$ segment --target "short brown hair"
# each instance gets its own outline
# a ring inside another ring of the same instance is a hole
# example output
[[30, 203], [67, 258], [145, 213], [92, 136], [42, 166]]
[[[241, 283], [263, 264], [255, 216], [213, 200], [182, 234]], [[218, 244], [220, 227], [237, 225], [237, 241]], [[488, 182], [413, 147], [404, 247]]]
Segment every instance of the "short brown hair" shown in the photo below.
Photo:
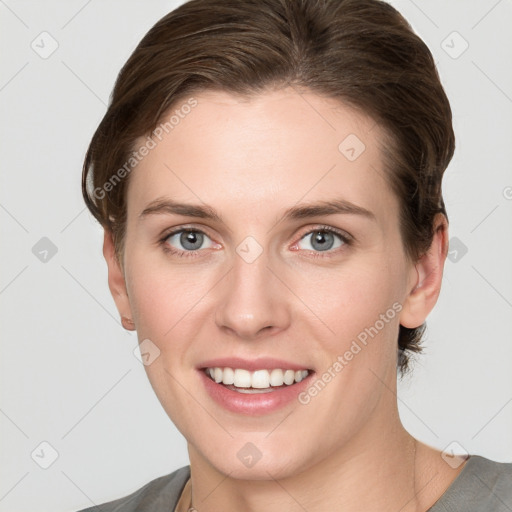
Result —
[[[270, 88], [299, 87], [326, 97], [337, 99], [371, 117], [385, 130], [389, 145], [384, 151], [388, 179], [400, 202], [400, 230], [406, 254], [414, 262], [427, 251], [432, 241], [434, 216], [440, 212], [447, 217], [441, 191], [442, 176], [453, 155], [455, 145], [450, 106], [442, 86], [430, 51], [397, 10], [381, 0], [192, 0], [183, 4], [156, 23], [141, 41], [119, 73], [108, 109], [92, 139], [85, 158], [82, 181], [83, 195], [88, 208], [104, 228], [112, 232], [118, 257], [122, 259], [126, 217], [126, 191], [129, 177], [112, 181], [129, 159], [136, 139], [151, 134], [171, 107], [191, 94], [205, 90], [216, 90], [243, 95], [260, 94]], [[425, 324], [413, 330], [400, 326], [398, 341], [399, 367], [402, 374], [408, 367], [409, 353], [421, 351], [420, 343], [425, 328]]]

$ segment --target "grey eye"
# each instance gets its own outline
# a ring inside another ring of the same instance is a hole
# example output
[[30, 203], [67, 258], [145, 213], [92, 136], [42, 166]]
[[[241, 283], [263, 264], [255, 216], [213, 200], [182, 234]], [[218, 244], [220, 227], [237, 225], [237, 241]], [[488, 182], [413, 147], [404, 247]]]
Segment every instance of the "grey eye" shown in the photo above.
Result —
[[326, 251], [334, 248], [338, 248], [345, 243], [340, 236], [335, 233], [326, 230], [320, 229], [322, 230], [315, 230], [308, 233], [299, 241], [299, 245], [302, 241], [312, 240], [306, 244], [310, 247], [300, 247], [303, 249], [317, 251]]
[[[179, 250], [192, 251], [198, 250], [202, 248], [208, 248], [211, 247], [211, 240], [209, 246], [203, 247], [203, 243], [208, 241], [209, 239], [207, 235], [197, 230], [181, 230], [170, 235], [165, 241], [174, 247]], [[176, 245], [181, 245], [181, 247]]]

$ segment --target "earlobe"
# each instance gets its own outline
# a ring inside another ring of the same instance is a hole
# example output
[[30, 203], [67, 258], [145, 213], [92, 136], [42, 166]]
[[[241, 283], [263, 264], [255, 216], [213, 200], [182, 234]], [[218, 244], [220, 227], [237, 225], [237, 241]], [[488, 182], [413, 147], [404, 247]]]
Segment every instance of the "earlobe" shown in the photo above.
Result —
[[121, 322], [124, 328], [131, 331], [135, 331], [135, 325], [132, 319], [132, 314], [126, 286], [125, 277], [116, 254], [112, 234], [109, 230], [105, 230], [104, 235], [103, 252], [108, 268], [108, 282], [109, 288], [121, 318]]
[[410, 291], [404, 302], [400, 318], [400, 324], [408, 328], [414, 329], [423, 324], [436, 303], [440, 292], [444, 267], [448, 246], [448, 226], [446, 218], [443, 214], [438, 214], [434, 220], [434, 235], [430, 248], [416, 263], [411, 269], [410, 280], [414, 283], [410, 287]]
[[135, 326], [133, 320], [130, 318], [123, 316], [121, 316], [121, 322], [123, 327], [127, 330], [131, 330], [131, 331], [135, 330]]

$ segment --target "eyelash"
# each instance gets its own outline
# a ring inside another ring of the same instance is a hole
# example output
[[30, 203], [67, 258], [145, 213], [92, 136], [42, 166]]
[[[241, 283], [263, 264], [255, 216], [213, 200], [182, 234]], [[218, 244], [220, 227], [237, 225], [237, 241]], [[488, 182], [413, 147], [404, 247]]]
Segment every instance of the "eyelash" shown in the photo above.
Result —
[[[201, 249], [189, 251], [180, 251], [167, 244], [167, 240], [173, 235], [184, 232], [190, 232], [199, 233], [208, 236], [208, 234], [200, 229], [196, 228], [192, 228], [180, 227], [181, 228], [166, 233], [159, 241], [159, 245], [161, 245], [164, 252], [180, 257], [198, 257]], [[303, 239], [303, 238], [316, 232], [325, 232], [332, 233], [338, 236], [343, 243], [343, 246], [350, 246], [353, 242], [352, 237], [337, 229], [330, 226], [320, 225], [315, 228], [308, 231], [301, 235], [296, 244]], [[324, 251], [307, 251], [311, 253], [313, 258], [328, 258], [332, 256], [323, 256]], [[339, 248], [334, 251], [325, 251], [325, 253], [330, 255], [337, 254], [343, 248]]]

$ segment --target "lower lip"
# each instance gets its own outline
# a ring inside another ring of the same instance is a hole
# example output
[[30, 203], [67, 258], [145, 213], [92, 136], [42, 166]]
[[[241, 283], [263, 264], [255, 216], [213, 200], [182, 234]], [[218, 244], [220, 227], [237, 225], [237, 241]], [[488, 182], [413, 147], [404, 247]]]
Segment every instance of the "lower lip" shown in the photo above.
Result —
[[206, 374], [204, 370], [198, 370], [201, 378], [207, 391], [210, 396], [217, 404], [230, 411], [246, 415], [254, 416], [266, 414], [273, 412], [285, 406], [298, 399], [298, 395], [309, 386], [313, 372], [310, 372], [308, 376], [298, 383], [276, 388], [270, 392], [247, 394], [237, 392], [217, 383], [208, 376]]

